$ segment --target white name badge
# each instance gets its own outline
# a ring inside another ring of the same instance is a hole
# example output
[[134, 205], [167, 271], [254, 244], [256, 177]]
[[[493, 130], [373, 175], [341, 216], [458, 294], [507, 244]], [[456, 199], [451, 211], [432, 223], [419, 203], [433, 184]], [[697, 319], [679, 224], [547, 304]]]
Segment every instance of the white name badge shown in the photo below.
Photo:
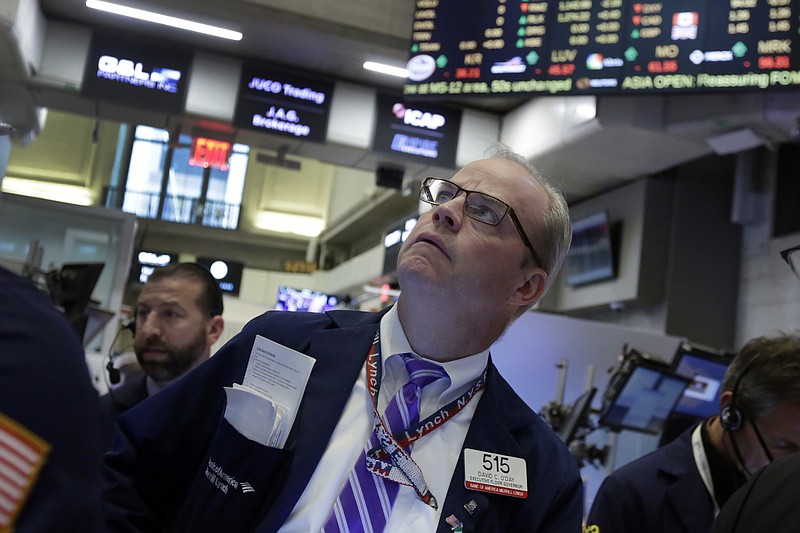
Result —
[[520, 498], [527, 498], [528, 493], [526, 463], [524, 459], [471, 449], [464, 449], [465, 473], [465, 487], [468, 489]]

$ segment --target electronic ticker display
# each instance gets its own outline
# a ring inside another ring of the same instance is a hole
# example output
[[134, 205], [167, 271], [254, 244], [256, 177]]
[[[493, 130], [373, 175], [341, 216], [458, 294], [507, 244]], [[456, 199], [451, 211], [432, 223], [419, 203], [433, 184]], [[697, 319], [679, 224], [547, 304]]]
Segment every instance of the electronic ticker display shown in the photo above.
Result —
[[738, 89], [800, 88], [800, 2], [793, 0], [666, 0], [659, 2], [620, 0], [573, 0], [551, 1], [490, 0], [416, 0], [408, 78], [404, 87], [404, 96], [508, 95], [528, 93], [549, 94], [609, 94], [653, 92], [685, 92]]

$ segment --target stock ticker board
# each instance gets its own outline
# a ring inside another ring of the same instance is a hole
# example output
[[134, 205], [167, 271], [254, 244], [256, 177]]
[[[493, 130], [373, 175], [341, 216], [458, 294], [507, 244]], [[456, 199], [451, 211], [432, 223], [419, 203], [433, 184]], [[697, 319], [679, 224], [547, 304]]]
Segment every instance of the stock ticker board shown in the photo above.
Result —
[[409, 97], [469, 95], [558, 94], [617, 94], [714, 91], [740, 89], [763, 90], [800, 87], [800, 0], [667, 0], [660, 2], [635, 2], [628, 0], [576, 0], [550, 1], [486, 0], [416, 0], [408, 76], [403, 93]]

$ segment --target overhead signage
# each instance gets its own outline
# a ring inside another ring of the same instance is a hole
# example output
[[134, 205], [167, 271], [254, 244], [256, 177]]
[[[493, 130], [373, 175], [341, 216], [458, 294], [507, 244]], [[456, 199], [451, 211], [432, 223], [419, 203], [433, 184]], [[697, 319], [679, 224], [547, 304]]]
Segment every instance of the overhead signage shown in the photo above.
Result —
[[373, 151], [390, 154], [418, 162], [424, 162], [443, 167], [454, 167], [461, 119], [461, 110], [417, 101], [408, 103], [400, 97], [379, 93], [377, 97], [376, 126], [373, 141]]
[[229, 167], [229, 161], [232, 151], [231, 143], [225, 141], [221, 141], [200, 137], [193, 138], [191, 154], [188, 165], [206, 168], [214, 168], [225, 172]]
[[334, 87], [333, 82], [304, 76], [280, 70], [270, 66], [245, 64], [242, 71], [235, 114], [233, 122], [235, 126], [288, 137], [300, 140], [308, 140], [316, 142], [324, 142], [326, 137], [331, 95]]
[[158, 268], [165, 266], [178, 260], [178, 255], [162, 252], [140, 250], [134, 259], [129, 279], [133, 282], [143, 284], [147, 282], [151, 274]]
[[183, 112], [191, 54], [170, 47], [158, 46], [151, 43], [135, 42], [110, 35], [94, 33], [92, 38], [81, 89], [82, 96], [117, 102], [144, 109], [174, 113]]
[[212, 276], [218, 282], [220, 290], [234, 296], [238, 296], [242, 280], [244, 264], [240, 262], [218, 259], [214, 258], [198, 257], [196, 263], [208, 269]]
[[689, 92], [736, 89], [757, 90], [800, 87], [800, 3], [790, 0], [682, 0], [662, 1], [623, 0], [501, 1], [466, 0], [461, 2], [439, 0], [416, 0], [410, 57], [407, 66], [410, 73], [403, 94], [408, 97], [471, 95], [554, 94], [624, 94], [647, 92]]

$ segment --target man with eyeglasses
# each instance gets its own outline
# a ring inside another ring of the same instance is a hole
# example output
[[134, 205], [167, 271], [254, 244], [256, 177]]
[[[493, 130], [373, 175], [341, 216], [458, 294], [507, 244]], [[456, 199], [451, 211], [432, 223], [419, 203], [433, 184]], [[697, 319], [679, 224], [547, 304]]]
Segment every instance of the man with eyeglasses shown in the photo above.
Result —
[[[559, 270], [570, 243], [571, 228], [565, 199], [520, 156], [501, 148], [489, 158], [467, 164], [452, 179], [426, 178], [419, 198], [429, 205], [403, 244], [396, 269], [402, 291], [395, 306], [380, 313], [332, 311], [325, 314], [269, 312], [253, 320], [235, 339], [183, 380], [119, 418], [116, 449], [108, 457], [107, 515], [111, 532], [128, 530], [301, 532], [520, 531], [547, 533], [580, 532], [582, 515], [582, 484], [577, 465], [561, 441], [509, 386], [492, 363], [489, 348], [515, 319], [539, 300]], [[264, 346], [261, 336], [315, 358], [301, 403], [285, 444], [276, 445], [244, 436], [249, 429], [229, 415], [225, 388], [243, 382], [257, 346]]]
[[[707, 533], [711, 527], [715, 517], [731, 496], [748, 478], [765, 465], [800, 451], [800, 335], [780, 334], [770, 337], [759, 337], [747, 342], [731, 362], [721, 386], [720, 414], [709, 418], [663, 447], [618, 469], [606, 478], [598, 491], [587, 520], [587, 533], [629, 533], [652, 532], [675, 533]], [[748, 532], [775, 531], [770, 529], [740, 529]], [[793, 522], [791, 532], [797, 531], [798, 524]]]

